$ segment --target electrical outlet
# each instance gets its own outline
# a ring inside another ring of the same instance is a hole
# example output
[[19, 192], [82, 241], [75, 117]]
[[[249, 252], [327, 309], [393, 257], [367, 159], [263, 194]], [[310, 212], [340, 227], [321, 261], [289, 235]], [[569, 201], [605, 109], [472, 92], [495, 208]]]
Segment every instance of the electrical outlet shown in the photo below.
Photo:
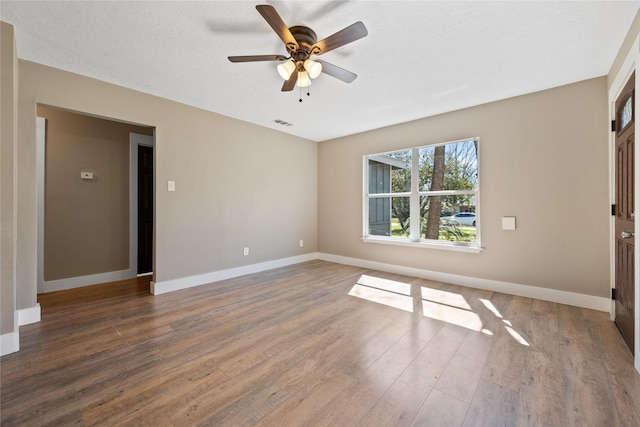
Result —
[[304, 242], [305, 241], [301, 240], [299, 242], [299, 246], [301, 249], [304, 245]]
[[249, 249], [250, 248], [246, 247], [244, 249], [244, 256], [248, 256], [249, 254]]

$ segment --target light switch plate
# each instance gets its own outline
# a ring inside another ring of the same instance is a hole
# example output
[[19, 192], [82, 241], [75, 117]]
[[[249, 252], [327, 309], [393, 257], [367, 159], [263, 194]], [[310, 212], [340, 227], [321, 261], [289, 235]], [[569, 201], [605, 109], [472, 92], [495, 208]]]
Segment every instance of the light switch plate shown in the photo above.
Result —
[[167, 187], [170, 192], [176, 191], [175, 181], [168, 181], [168, 185]]
[[81, 175], [80, 178], [84, 180], [92, 180], [93, 178], [93, 173], [91, 172], [86, 172], [82, 171], [80, 175]]
[[502, 229], [505, 230], [515, 230], [516, 228], [516, 218], [514, 217], [503, 217], [502, 220]]

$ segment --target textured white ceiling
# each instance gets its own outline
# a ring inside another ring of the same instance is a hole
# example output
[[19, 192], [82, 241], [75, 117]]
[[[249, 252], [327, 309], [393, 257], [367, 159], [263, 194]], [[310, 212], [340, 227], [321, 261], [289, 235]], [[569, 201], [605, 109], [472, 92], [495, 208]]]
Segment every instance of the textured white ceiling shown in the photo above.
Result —
[[[345, 1], [198, 1], [132, 1], [54, 1], [38, 2], [1, 0], [0, 19], [15, 25], [19, 57], [170, 99], [316, 141], [321, 141], [605, 75], [609, 68], [638, 9], [640, 1]], [[276, 63], [229, 63], [228, 55], [287, 54], [281, 41], [254, 7], [262, 2], [273, 5], [288, 26], [305, 25], [314, 29], [320, 40], [359, 20], [368, 27], [369, 36], [320, 57], [324, 60], [359, 75], [350, 85], [323, 74], [312, 83], [309, 98], [303, 92], [303, 103], [298, 102], [300, 91], [281, 93], [282, 80], [276, 72]], [[286, 127], [273, 122], [277, 119], [294, 124]]]

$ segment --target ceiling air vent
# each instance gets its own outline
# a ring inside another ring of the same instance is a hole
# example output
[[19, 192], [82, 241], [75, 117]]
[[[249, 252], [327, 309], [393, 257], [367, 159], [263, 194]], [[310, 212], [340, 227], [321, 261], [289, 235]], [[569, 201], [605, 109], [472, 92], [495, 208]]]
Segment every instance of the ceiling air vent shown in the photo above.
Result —
[[275, 119], [274, 122], [283, 126], [287, 126], [288, 127], [294, 125], [291, 123], [287, 122], [280, 119]]

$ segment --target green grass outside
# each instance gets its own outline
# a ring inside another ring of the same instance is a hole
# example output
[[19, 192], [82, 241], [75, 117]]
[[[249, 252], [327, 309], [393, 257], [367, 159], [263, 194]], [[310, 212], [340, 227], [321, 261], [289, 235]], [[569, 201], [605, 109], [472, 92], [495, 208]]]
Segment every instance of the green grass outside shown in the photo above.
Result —
[[[439, 240], [458, 242], [474, 242], [476, 239], [476, 227], [472, 226], [456, 225], [449, 225], [441, 224], [439, 232]], [[391, 223], [391, 233], [393, 237], [405, 238], [409, 237], [408, 233], [403, 233], [398, 218], [392, 218]], [[421, 238], [424, 238], [424, 233], [422, 233]]]

